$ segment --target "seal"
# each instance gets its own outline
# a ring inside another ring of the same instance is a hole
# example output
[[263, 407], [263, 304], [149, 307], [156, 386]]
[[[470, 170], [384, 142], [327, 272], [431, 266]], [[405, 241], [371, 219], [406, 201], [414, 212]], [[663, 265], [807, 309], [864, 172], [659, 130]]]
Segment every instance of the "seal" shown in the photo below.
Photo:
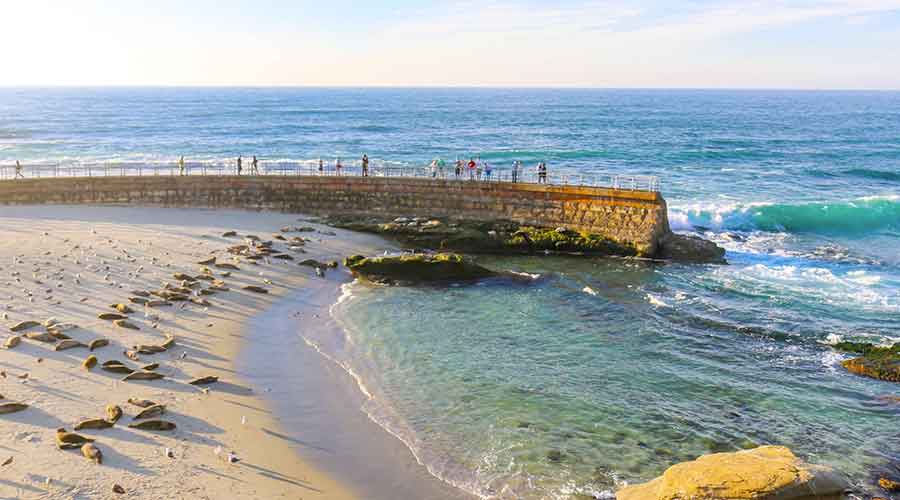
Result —
[[129, 398], [128, 401], [131, 404], [139, 407], [146, 408], [156, 405], [156, 403], [152, 401], [144, 399], [133, 398]]
[[263, 294], [267, 294], [268, 290], [262, 287], [254, 285], [244, 285], [243, 289], [251, 292]]
[[67, 339], [69, 340], [63, 340], [58, 343], [54, 348], [55, 351], [61, 351], [73, 348], [82, 347], [87, 348], [88, 346], [76, 340]]
[[152, 406], [148, 407], [135, 415], [134, 420], [139, 420], [144, 419], [155, 418], [161, 416], [165, 411], [165, 405], [157, 404]]
[[167, 335], [165, 341], [160, 346], [167, 350], [170, 348], [175, 345], [175, 337], [171, 335]]
[[148, 303], [149, 299], [142, 297], [134, 296], [136, 297], [130, 297], [128, 298], [129, 302], [134, 303], [132, 304], [144, 305]]
[[222, 237], [235, 237], [237, 236], [237, 232], [235, 231], [227, 231], [222, 234]]
[[134, 370], [126, 366], [120, 362], [116, 362], [111, 364], [106, 364], [110, 361], [108, 361], [101, 365], [101, 369], [112, 373], [129, 374], [133, 373]]
[[28, 404], [15, 402], [9, 402], [0, 404], [0, 414], [7, 414], [22, 411], [28, 408], [29, 406]]
[[213, 264], [217, 261], [215, 256], [204, 259], [197, 262], [197, 264], [206, 266], [207, 265]]
[[97, 365], [98, 361], [97, 357], [93, 355], [89, 355], [83, 362], [81, 366], [87, 370], [90, 370]]
[[140, 330], [140, 328], [136, 325], [124, 319], [114, 320], [115, 325], [121, 328], [136, 330]]
[[4, 343], [4, 347], [8, 349], [14, 348], [20, 344], [21, 340], [21, 336], [17, 335], [14, 335], [6, 339]]
[[123, 415], [123, 410], [117, 405], [108, 405], [106, 408], [107, 420], [111, 422], [116, 423]]
[[14, 332], [18, 332], [22, 331], [39, 326], [41, 326], [41, 323], [36, 321], [31, 320], [27, 320], [18, 323], [10, 327], [10, 331]]
[[164, 378], [164, 375], [158, 373], [152, 372], [134, 372], [125, 376], [122, 380], [125, 381], [153, 380], [161, 379]]
[[81, 448], [82, 454], [88, 459], [93, 461], [98, 464], [102, 464], [102, 452], [96, 446], [91, 443], [85, 443]]
[[48, 333], [44, 332], [30, 332], [25, 334], [26, 339], [34, 340], [47, 343], [54, 343], [58, 340], [54, 336]]
[[151, 371], [155, 370], [159, 367], [159, 363], [152, 363], [142, 367], [141, 369], [147, 371]]
[[116, 310], [120, 313], [125, 314], [130, 314], [134, 312], [135, 311], [125, 304], [119, 303], [115, 304], [110, 304], [110, 307]]
[[86, 443], [90, 443], [94, 441], [94, 439], [88, 438], [75, 433], [68, 432], [65, 428], [58, 428], [56, 432], [56, 442], [59, 449], [66, 449], [79, 448]]
[[216, 262], [215, 267], [222, 269], [239, 270], [239, 269], [236, 265], [229, 263], [217, 263]]
[[146, 298], [150, 296], [150, 293], [146, 291], [140, 290], [134, 290], [130, 292], [132, 293], [131, 294], [135, 296]]
[[127, 319], [127, 316], [117, 313], [102, 313], [98, 314], [98, 319], [106, 320], [110, 321], [123, 320]]
[[135, 422], [128, 425], [129, 428], [133, 428], [143, 430], [170, 431], [176, 429], [176, 424], [172, 422], [161, 420], [146, 420], [139, 422]]
[[92, 351], [99, 348], [104, 347], [109, 345], [109, 340], [104, 338], [98, 338], [90, 342], [88, 346], [90, 351]]
[[84, 420], [74, 425], [74, 430], [89, 429], [104, 429], [112, 427], [115, 423], [105, 419], [87, 419], [89, 420]]
[[217, 382], [218, 380], [218, 376], [205, 376], [198, 378], [194, 379], [187, 383], [191, 385], [205, 385]]

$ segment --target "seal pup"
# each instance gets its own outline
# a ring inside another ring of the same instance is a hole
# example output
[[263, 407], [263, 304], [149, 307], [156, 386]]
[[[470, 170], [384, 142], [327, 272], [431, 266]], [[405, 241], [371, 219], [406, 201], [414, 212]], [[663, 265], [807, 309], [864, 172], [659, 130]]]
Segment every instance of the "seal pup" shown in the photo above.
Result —
[[89, 429], [104, 429], [112, 427], [115, 423], [106, 419], [87, 419], [89, 420], [84, 420], [74, 425], [74, 430]]
[[21, 336], [17, 335], [14, 335], [6, 339], [4, 343], [4, 347], [8, 349], [14, 348], [20, 344], [21, 340]]
[[28, 408], [29, 406], [28, 404], [15, 402], [9, 402], [0, 404], [0, 414], [7, 414], [22, 411]]
[[96, 446], [91, 443], [85, 443], [81, 448], [82, 454], [88, 459], [93, 461], [98, 464], [102, 464], [102, 452]]
[[156, 405], [156, 403], [152, 401], [144, 399], [133, 398], [129, 398], [127, 403], [143, 408], [147, 408]]
[[115, 423], [121, 418], [123, 414], [123, 410], [117, 405], [108, 405], [106, 408], [107, 420], [111, 422]]
[[82, 365], [86, 370], [90, 370], [97, 365], [98, 361], [97, 357], [94, 355], [90, 355], [83, 361]]
[[109, 346], [109, 340], [104, 338], [97, 338], [99, 339], [92, 340], [89, 344], [89, 350], [92, 351], [101, 347]]
[[156, 404], [146, 408], [134, 416], [134, 420], [137, 420], [153, 418], [161, 416], [165, 411], [165, 406], [160, 404]]
[[141, 330], [138, 326], [124, 319], [114, 320], [113, 322], [117, 327], [134, 330]]

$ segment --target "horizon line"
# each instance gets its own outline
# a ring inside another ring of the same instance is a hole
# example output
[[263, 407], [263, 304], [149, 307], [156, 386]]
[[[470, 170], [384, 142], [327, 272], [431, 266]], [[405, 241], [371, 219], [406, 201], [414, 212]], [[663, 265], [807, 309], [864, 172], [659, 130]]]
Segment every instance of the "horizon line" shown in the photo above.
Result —
[[353, 85], [285, 84], [240, 85], [228, 84], [0, 84], [0, 89], [124, 89], [133, 88], [156, 89], [412, 89], [420, 89], [523, 90], [650, 90], [654, 91], [677, 90], [702, 91], [774, 91], [821, 92], [900, 92], [900, 88], [805, 87], [729, 87], [675, 86], [671, 87], [653, 86], [636, 86], [630, 87], [556, 84], [552, 85], [474, 85], [368, 84]]

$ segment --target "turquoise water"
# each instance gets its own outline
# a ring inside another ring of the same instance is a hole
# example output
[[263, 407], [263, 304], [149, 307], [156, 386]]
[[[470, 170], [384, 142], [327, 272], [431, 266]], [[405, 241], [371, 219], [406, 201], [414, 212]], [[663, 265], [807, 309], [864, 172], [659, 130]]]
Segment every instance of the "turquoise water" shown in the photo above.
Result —
[[345, 348], [333, 354], [356, 374], [373, 398], [364, 410], [405, 441], [432, 473], [479, 495], [509, 498], [566, 498], [576, 493], [602, 496], [623, 483], [650, 479], [673, 463], [705, 453], [767, 443], [786, 444], [813, 461], [837, 466], [865, 486], [874, 472], [900, 460], [899, 406], [887, 397], [900, 395], [897, 385], [851, 376], [838, 365], [843, 357], [826, 345], [838, 338], [897, 341], [900, 330], [900, 92], [291, 89], [0, 89], [0, 161], [149, 161], [167, 165], [183, 154], [191, 161], [213, 161], [255, 153], [265, 161], [314, 162], [318, 158], [371, 156], [374, 165], [425, 166], [432, 158], [477, 155], [496, 163], [547, 161], [553, 173], [620, 173], [660, 175], [673, 229], [704, 235], [726, 247], [729, 266], [660, 265], [619, 260], [538, 258], [486, 259], [486, 265], [538, 275], [531, 285], [492, 280], [475, 286], [438, 288], [374, 288], [353, 284], [334, 311], [346, 328], [347, 343], [309, 339]]

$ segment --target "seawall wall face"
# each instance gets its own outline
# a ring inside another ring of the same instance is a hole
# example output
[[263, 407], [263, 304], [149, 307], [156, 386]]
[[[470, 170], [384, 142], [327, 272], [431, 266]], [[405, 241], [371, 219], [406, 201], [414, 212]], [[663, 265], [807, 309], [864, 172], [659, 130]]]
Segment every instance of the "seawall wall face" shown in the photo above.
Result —
[[315, 214], [401, 216], [440, 216], [479, 220], [509, 220], [522, 224], [549, 227], [563, 226], [600, 235], [621, 243], [633, 245], [642, 255], [655, 255], [661, 237], [669, 231], [665, 201], [659, 193], [587, 187], [462, 181], [420, 178], [281, 176], [134, 176], [28, 179], [0, 181], [0, 204], [127, 204], [176, 207], [238, 208]]

